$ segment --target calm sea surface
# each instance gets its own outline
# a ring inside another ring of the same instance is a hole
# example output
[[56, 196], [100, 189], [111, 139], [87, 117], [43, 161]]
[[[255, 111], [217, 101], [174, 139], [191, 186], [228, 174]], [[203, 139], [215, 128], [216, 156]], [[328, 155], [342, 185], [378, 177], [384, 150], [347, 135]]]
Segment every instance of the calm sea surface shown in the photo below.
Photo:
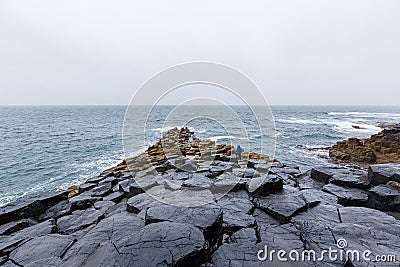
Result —
[[[26, 194], [41, 191], [60, 190], [70, 185], [79, 183], [122, 160], [124, 153], [122, 142], [122, 135], [126, 106], [2, 106], [0, 110], [0, 207]], [[323, 149], [319, 149], [333, 144], [337, 141], [350, 137], [367, 137], [380, 131], [379, 123], [400, 122], [400, 107], [344, 106], [271, 106], [276, 126], [276, 148], [274, 157], [284, 162], [298, 165], [305, 170], [317, 164], [333, 164], [326, 158], [327, 152]], [[245, 149], [258, 150], [260, 134], [257, 130], [254, 118], [246, 107], [232, 107], [241, 120], [229, 122], [232, 129], [240, 129], [240, 123], [244, 123], [249, 137], [249, 142], [234, 134], [230, 134], [216, 122], [226, 119], [223, 111], [216, 107], [188, 107], [180, 111], [181, 117], [194, 117], [204, 109], [213, 116], [213, 120], [192, 120], [188, 124], [199, 137], [212, 139], [222, 143], [242, 144]], [[169, 118], [169, 123], [163, 126], [164, 118], [174, 108], [169, 106], [160, 106], [149, 116], [145, 143], [143, 139], [143, 128], [135, 127], [134, 123], [130, 130], [131, 152], [139, 151], [159, 137], [163, 128], [181, 125], [179, 118]], [[145, 120], [147, 116], [138, 107], [137, 120]], [[357, 125], [361, 129], [355, 129], [352, 125]]]

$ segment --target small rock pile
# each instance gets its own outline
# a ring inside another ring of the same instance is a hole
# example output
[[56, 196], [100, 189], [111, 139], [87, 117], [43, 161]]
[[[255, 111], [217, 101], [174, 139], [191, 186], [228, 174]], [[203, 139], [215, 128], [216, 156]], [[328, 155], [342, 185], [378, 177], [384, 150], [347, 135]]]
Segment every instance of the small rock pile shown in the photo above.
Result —
[[379, 133], [371, 136], [372, 137], [366, 139], [350, 138], [347, 140], [337, 142], [336, 144], [329, 149], [329, 156], [336, 160], [354, 163], [363, 166], [368, 166], [369, 164], [384, 163], [400, 163], [400, 129], [399, 125], [394, 127], [385, 129]]
[[[337, 241], [346, 238], [347, 246], [344, 250], [372, 251], [371, 257], [378, 255], [396, 255], [397, 261], [384, 266], [398, 266], [400, 258], [400, 189], [395, 186], [400, 180], [400, 164], [380, 164], [370, 166], [369, 171], [318, 166], [303, 174], [297, 166], [266, 160], [266, 156], [254, 154], [255, 158], [238, 161], [221, 146], [216, 146], [211, 155], [178, 155], [165, 158], [152, 147], [151, 163], [148, 167], [139, 166], [141, 162], [147, 162], [145, 155], [126, 160], [117, 166], [89, 179], [79, 186], [75, 195], [68, 197], [68, 192], [55, 192], [25, 197], [12, 204], [0, 208], [0, 265], [9, 266], [211, 266], [296, 266], [374, 266], [366, 261], [353, 262], [344, 259], [304, 262], [292, 261], [281, 263], [275, 258], [273, 262], [259, 260], [256, 254], [267, 246], [271, 250], [299, 251], [314, 250], [317, 254], [328, 248], [337, 249]], [[193, 200], [189, 196], [204, 198], [214, 197], [208, 204], [195, 206], [171, 205], [164, 202], [164, 194], [171, 195], [177, 205]], [[192, 151], [192, 139], [187, 141], [186, 146], [179, 147], [180, 151]], [[131, 172], [128, 166], [138, 168], [136, 172]]]

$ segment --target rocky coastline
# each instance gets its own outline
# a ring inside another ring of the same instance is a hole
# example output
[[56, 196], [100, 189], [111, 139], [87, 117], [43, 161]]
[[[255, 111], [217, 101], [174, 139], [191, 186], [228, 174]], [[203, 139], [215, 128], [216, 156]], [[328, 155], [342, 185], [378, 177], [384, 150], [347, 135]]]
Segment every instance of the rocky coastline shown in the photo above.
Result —
[[396, 125], [384, 125], [386, 128], [377, 134], [372, 135], [370, 138], [361, 139], [357, 138], [350, 138], [346, 140], [337, 142], [336, 144], [329, 148], [329, 155], [332, 159], [345, 162], [349, 162], [360, 166], [367, 167], [371, 164], [392, 163], [400, 163], [400, 125], [394, 124]]
[[[254, 153], [243, 153], [243, 160], [237, 160], [232, 146], [218, 144], [197, 138], [186, 128], [171, 130], [144, 153], [133, 158], [128, 159], [79, 185], [62, 192], [45, 193], [24, 197], [13, 203], [0, 208], [0, 266], [7, 266], [255, 266], [400, 266], [400, 164], [391, 163], [379, 164], [370, 164], [368, 170], [339, 167], [317, 166], [306, 172], [301, 172], [298, 167], [271, 159], [267, 156]], [[283, 263], [276, 259], [263, 261], [258, 258], [258, 252], [266, 247], [271, 250], [299, 251], [312, 250], [319, 253], [329, 248], [338, 249], [338, 242], [345, 239], [346, 243], [342, 250], [371, 251], [371, 258], [381, 255], [395, 255], [396, 261], [386, 263], [325, 258], [320, 261], [298, 261], [291, 259]], [[203, 205], [181, 205], [193, 201], [197, 200], [212, 199]], [[176, 206], [165, 203], [171, 200], [175, 201]]]

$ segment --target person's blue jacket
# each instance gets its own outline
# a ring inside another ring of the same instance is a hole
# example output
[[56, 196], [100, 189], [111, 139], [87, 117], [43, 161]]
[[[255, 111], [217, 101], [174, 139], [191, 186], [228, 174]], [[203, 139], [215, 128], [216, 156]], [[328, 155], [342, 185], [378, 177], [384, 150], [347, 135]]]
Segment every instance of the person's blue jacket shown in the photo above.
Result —
[[242, 154], [242, 150], [243, 151], [240, 145], [238, 145], [236, 149], [236, 154]]

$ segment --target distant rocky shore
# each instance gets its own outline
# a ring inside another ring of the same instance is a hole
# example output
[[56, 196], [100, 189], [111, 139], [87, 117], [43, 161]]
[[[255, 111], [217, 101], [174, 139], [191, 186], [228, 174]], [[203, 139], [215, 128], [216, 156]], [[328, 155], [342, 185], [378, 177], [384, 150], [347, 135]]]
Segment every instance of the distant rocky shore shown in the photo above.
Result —
[[[63, 192], [44, 193], [25, 197], [0, 209], [0, 265], [5, 266], [218, 266], [399, 266], [400, 256], [400, 164], [371, 164], [368, 170], [321, 166], [317, 166], [304, 173], [296, 166], [272, 160], [267, 156], [254, 153], [244, 153], [241, 161], [233, 153], [233, 147], [198, 139], [187, 128], [171, 130], [143, 154], [126, 160], [79, 185]], [[299, 251], [312, 250], [318, 254], [329, 248], [338, 249], [338, 241], [346, 240], [344, 251], [371, 251], [370, 258], [380, 255], [395, 255], [396, 261], [383, 264], [362, 259], [355, 261], [340, 258], [333, 260], [327, 257], [320, 261], [300, 262], [291, 259], [287, 262], [279, 262], [275, 256], [273, 262], [260, 260], [257, 253], [267, 246], [269, 250]], [[209, 203], [202, 205], [184, 205], [199, 202], [209, 198]], [[386, 143], [382, 141], [379, 151], [383, 151]], [[176, 201], [171, 206], [168, 201]]]
[[329, 149], [329, 156], [336, 160], [357, 164], [365, 167], [371, 164], [388, 163], [400, 163], [400, 125], [382, 125], [386, 127], [383, 131], [370, 137], [365, 139], [351, 138], [347, 140], [337, 142], [336, 144]]

